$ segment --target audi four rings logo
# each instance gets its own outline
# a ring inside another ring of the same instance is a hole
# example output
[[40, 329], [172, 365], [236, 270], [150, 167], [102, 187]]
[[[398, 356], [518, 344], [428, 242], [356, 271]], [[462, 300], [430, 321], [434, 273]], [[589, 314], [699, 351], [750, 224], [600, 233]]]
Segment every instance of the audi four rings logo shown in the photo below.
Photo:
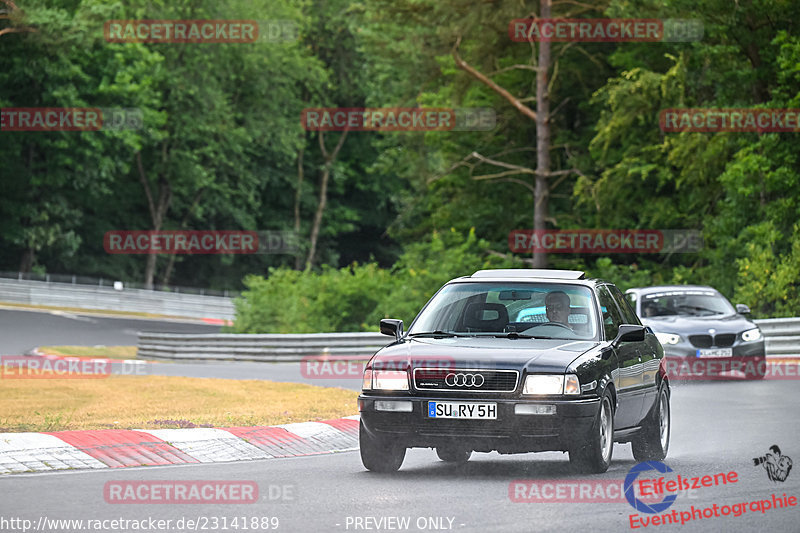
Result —
[[480, 374], [449, 373], [445, 378], [445, 384], [451, 387], [457, 386], [472, 387], [480, 387], [485, 383], [485, 378]]

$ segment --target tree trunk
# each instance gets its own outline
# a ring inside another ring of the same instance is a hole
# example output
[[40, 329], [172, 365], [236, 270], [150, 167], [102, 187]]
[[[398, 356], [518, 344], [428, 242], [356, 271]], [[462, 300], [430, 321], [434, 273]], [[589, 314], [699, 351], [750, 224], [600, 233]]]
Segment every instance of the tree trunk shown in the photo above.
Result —
[[[300, 235], [301, 224], [300, 211], [300, 204], [302, 193], [302, 187], [304, 179], [303, 159], [304, 153], [304, 147], [301, 147], [298, 153], [297, 162], [297, 184], [294, 205], [294, 230], [296, 238]], [[301, 270], [303, 265], [302, 255], [297, 251], [295, 257], [295, 270]]]
[[323, 132], [319, 131], [319, 139], [320, 147], [324, 162], [320, 182], [320, 189], [318, 206], [316, 210], [310, 236], [310, 245], [305, 267], [307, 269], [311, 268], [315, 259], [316, 249], [322, 219], [327, 201], [327, 188], [332, 166], [343, 144], [349, 130], [345, 130], [341, 135], [337, 144], [333, 151], [329, 154], [325, 147]]
[[[171, 202], [172, 193], [170, 185], [162, 175], [159, 179], [158, 186], [158, 201], [154, 202], [152, 192], [144, 170], [141, 158], [141, 152], [136, 152], [137, 167], [139, 172], [139, 177], [143, 187], [146, 196], [153, 229], [155, 231], [160, 231], [167, 211]], [[155, 272], [157, 254], [152, 252], [147, 255], [144, 284], [146, 289], [152, 289]], [[166, 159], [166, 147], [164, 147], [164, 159]]]
[[[185, 214], [180, 227], [182, 231], [187, 227], [189, 218], [194, 211], [200, 200], [204, 191], [204, 188], [200, 188], [196, 193], [192, 204]], [[163, 275], [161, 284], [165, 286], [169, 284], [169, 280], [176, 260], [176, 254], [171, 254]]]
[[19, 268], [19, 272], [27, 273], [31, 271], [34, 260], [35, 254], [34, 249], [31, 247], [25, 249], [21, 257]]
[[[549, 193], [548, 178], [550, 170], [550, 126], [549, 119], [550, 112], [548, 83], [551, 60], [551, 42], [543, 39], [539, 44], [539, 49], [537, 71], [536, 103], [537, 161], [534, 200], [534, 231], [546, 229], [546, 220], [548, 216], [549, 202]], [[533, 253], [533, 268], [547, 268], [548, 262], [547, 253]], [[542, 0], [540, 18], [549, 19], [551, 15], [551, 0]]]

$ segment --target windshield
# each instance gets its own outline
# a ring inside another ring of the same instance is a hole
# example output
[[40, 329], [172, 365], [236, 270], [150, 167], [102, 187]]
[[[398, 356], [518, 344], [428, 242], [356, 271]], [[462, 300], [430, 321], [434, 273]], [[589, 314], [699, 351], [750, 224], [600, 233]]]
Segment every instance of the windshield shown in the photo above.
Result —
[[523, 337], [566, 339], [596, 339], [597, 333], [595, 307], [592, 303], [591, 290], [582, 286], [544, 283], [455, 283], [443, 288], [422, 311], [410, 328], [409, 336], [428, 334], [467, 336], [507, 336], [511, 338]]
[[642, 297], [641, 306], [642, 316], [646, 318], [654, 317], [679, 315], [706, 316], [735, 313], [734, 308], [723, 296], [715, 291], [707, 290], [679, 290], [677, 291], [669, 291], [647, 294]]

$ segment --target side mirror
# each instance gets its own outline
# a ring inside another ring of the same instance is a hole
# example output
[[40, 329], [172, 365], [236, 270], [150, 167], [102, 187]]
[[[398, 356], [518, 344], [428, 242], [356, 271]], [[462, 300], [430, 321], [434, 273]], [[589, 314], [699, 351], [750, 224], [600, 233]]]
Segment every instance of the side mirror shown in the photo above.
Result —
[[744, 304], [736, 304], [736, 309], [737, 313], [742, 314], [750, 314], [751, 312], [750, 307]]
[[619, 328], [617, 336], [614, 340], [614, 344], [622, 342], [641, 342], [645, 340], [645, 326], [626, 324], [621, 324]]
[[403, 321], [398, 319], [382, 319], [380, 322], [380, 332], [385, 335], [394, 336], [398, 341], [403, 335], [404, 330]]

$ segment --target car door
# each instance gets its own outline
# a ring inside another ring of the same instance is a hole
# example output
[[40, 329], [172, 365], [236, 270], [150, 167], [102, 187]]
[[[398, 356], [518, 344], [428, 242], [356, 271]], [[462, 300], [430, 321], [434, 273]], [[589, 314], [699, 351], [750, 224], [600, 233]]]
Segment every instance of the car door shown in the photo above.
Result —
[[[658, 341], [653, 334], [648, 332], [644, 341], [637, 343], [640, 357], [640, 363], [642, 379], [642, 392], [643, 396], [642, 411], [639, 416], [640, 420], [646, 416], [650, 408], [656, 400], [657, 394], [657, 386], [656, 377], [661, 363], [657, 346]], [[641, 324], [640, 320], [628, 301], [616, 286], [609, 285], [608, 288], [617, 301], [625, 323], [632, 324]]]
[[[633, 342], [622, 342], [611, 348], [616, 352], [619, 363], [617, 374], [614, 379], [617, 391], [618, 403], [615, 419], [615, 427], [619, 429], [632, 427], [638, 424], [643, 406], [641, 361], [639, 343]], [[606, 285], [600, 285], [597, 290], [597, 294], [601, 307], [605, 337], [606, 341], [611, 341], [616, 337], [620, 325], [625, 322], [622, 316], [619, 306]]]

